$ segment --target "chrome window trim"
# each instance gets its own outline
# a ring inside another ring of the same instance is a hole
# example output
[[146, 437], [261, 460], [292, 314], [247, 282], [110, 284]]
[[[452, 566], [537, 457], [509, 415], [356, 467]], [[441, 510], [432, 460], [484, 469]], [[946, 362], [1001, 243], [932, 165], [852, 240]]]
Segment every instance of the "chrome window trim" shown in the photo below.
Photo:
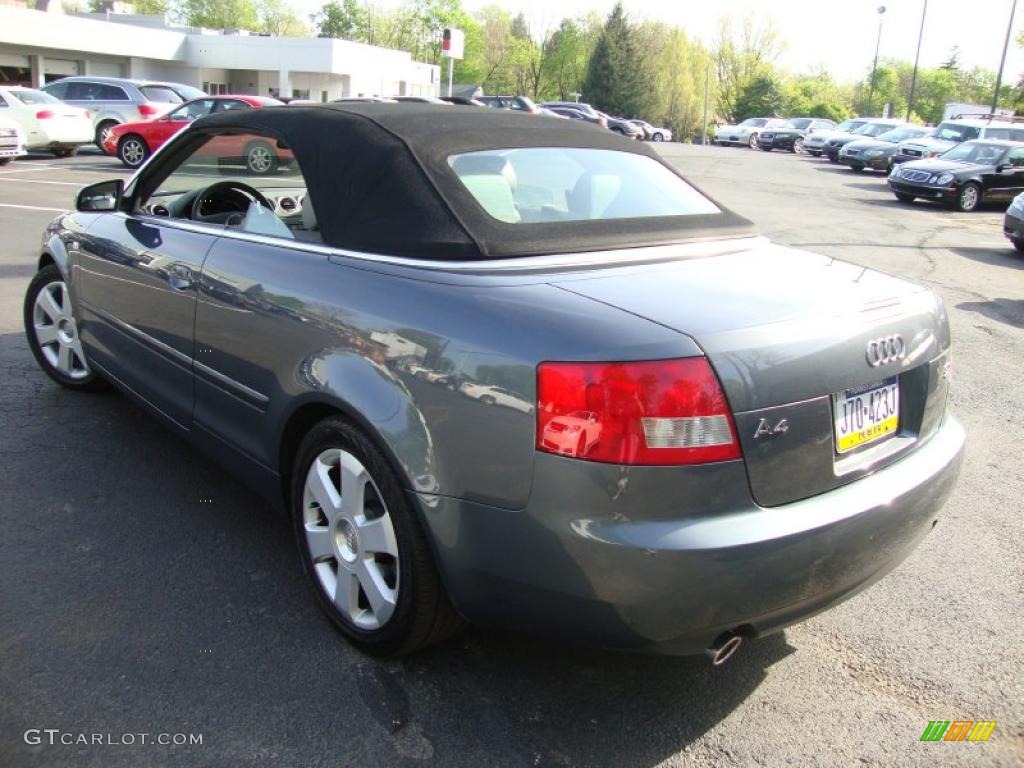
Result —
[[228, 229], [223, 225], [198, 224], [193, 222], [141, 213], [129, 214], [118, 212], [123, 216], [135, 216], [157, 225], [247, 242], [324, 255], [330, 258], [346, 259], [447, 273], [464, 273], [487, 272], [500, 273], [537, 271], [559, 267], [572, 268], [603, 265], [612, 266], [641, 262], [671, 260], [697, 250], [706, 255], [709, 244], [719, 243], [722, 247], [712, 255], [730, 253], [770, 243], [764, 236], [752, 235], [701, 239], [678, 244], [535, 256], [526, 256], [504, 259], [457, 261], [441, 261], [363, 252], [344, 249], [297, 240], [285, 239]]

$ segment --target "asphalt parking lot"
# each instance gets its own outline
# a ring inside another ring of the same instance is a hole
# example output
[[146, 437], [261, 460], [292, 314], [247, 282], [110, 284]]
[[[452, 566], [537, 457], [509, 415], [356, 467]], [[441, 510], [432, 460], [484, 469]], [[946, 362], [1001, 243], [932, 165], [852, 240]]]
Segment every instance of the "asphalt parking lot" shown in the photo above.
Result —
[[[668, 144], [661, 151], [709, 194], [757, 222], [772, 239], [924, 282], [943, 296], [954, 328], [952, 406], [968, 427], [969, 443], [961, 482], [939, 525], [910, 559], [876, 586], [826, 614], [749, 645], [723, 668], [712, 668], [705, 659], [632, 656], [568, 647], [512, 633], [474, 630], [414, 658], [384, 664], [352, 651], [318, 611], [301, 573], [288, 525], [246, 490], [119, 395], [65, 393], [38, 371], [23, 337], [20, 302], [37, 263], [41, 230], [85, 183], [127, 174], [116, 160], [89, 153], [67, 160], [36, 156], [0, 168], [0, 622], [0, 766], [131, 765], [436, 766], [1008, 765], [1024, 765], [1024, 547], [1024, 437], [1024, 262], [1001, 236], [1001, 207], [969, 215], [894, 201], [881, 175], [857, 174], [822, 160], [779, 153]], [[25, 744], [27, 729], [54, 729], [73, 734], [202, 734], [201, 746]], [[997, 720], [986, 743], [920, 743], [919, 738], [930, 720]]]

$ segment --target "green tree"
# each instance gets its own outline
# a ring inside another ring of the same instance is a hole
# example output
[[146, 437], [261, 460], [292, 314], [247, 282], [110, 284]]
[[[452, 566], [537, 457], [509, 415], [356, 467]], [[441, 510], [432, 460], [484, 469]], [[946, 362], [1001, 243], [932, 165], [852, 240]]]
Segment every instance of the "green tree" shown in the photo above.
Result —
[[551, 98], [559, 100], [572, 100], [572, 94], [581, 92], [589, 60], [600, 33], [601, 25], [599, 17], [593, 15], [579, 19], [563, 19], [559, 26], [546, 42], [545, 67], [547, 74], [545, 86], [538, 95], [543, 98]]
[[291, 37], [299, 37], [308, 36], [310, 30], [300, 19], [286, 0], [255, 0], [257, 14], [259, 21], [258, 31], [274, 36]]
[[[167, 0], [132, 0], [131, 4], [136, 14], [149, 15], [166, 15], [170, 9], [170, 2]], [[110, 8], [112, 4], [112, 0], [91, 0], [88, 4], [88, 11], [95, 13], [104, 12]], [[64, 8], [69, 11], [72, 9], [69, 3], [65, 1]]]
[[251, 0], [181, 0], [177, 12], [181, 20], [189, 26], [204, 27], [215, 29], [238, 29], [255, 30], [260, 26], [255, 3]]
[[337, 38], [361, 42], [365, 42], [367, 38], [367, 10], [356, 0], [333, 0], [322, 7], [318, 13], [311, 15], [311, 20], [321, 37]]
[[736, 99], [733, 109], [733, 116], [736, 121], [741, 121], [750, 117], [768, 117], [777, 116], [782, 113], [784, 102], [782, 91], [776, 79], [770, 75], [764, 74], [755, 77], [743, 87]]
[[634, 115], [640, 112], [639, 103], [645, 96], [647, 87], [637, 65], [641, 56], [635, 44], [634, 36], [621, 3], [617, 2], [606, 21], [589, 62], [583, 86], [583, 100], [597, 105], [610, 113], [624, 115]]
[[728, 121], [737, 121], [736, 102], [754, 78], [773, 75], [775, 63], [785, 46], [772, 24], [758, 25], [751, 15], [746, 15], [738, 26], [727, 15], [719, 20], [719, 28], [713, 51], [713, 56], [717, 82], [717, 113]]

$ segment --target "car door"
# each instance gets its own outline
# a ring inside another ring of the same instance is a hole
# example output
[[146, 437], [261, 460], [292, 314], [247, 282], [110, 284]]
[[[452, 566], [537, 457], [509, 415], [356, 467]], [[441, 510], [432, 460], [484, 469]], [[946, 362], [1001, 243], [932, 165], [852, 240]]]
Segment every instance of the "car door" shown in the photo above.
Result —
[[199, 99], [180, 106], [164, 116], [145, 123], [144, 134], [152, 149], [156, 149], [195, 119], [210, 114], [216, 108], [216, 99]]
[[[985, 199], [992, 201], [1008, 200], [1014, 197], [1020, 186], [1021, 156], [1019, 150], [1012, 149], [999, 161], [998, 165], [993, 164], [982, 172], [981, 177]], [[981, 160], [987, 165], [991, 161]]]
[[1005, 189], [1005, 199], [1011, 199], [1024, 190], [1024, 148], [1014, 148], [1008, 154], [1004, 162], [1010, 166], [1006, 175], [1007, 179], [1007, 185]]
[[[82, 308], [82, 336], [95, 363], [176, 424], [187, 429], [191, 426], [194, 395], [193, 388], [194, 328], [199, 277], [205, 257], [224, 225], [198, 223], [170, 210], [174, 204], [156, 197], [132, 201], [132, 208], [99, 217], [79, 243], [76, 282]], [[135, 181], [135, 191], [159, 184], [164, 189], [187, 191], [201, 189], [217, 180], [215, 176], [204, 178], [190, 164], [167, 175], [167, 166], [148, 167]]]
[[[301, 208], [311, 205], [297, 161], [277, 169], [270, 178], [250, 175], [242, 166], [232, 168], [237, 150], [226, 145], [227, 155], [214, 164], [222, 171], [262, 190], [280, 212], [288, 210], [286, 199], [301, 205], [291, 213], [289, 229], [277, 215], [265, 211], [257, 219], [271, 218], [270, 224], [242, 222], [226, 231], [210, 251], [203, 267], [196, 316], [195, 400], [194, 421], [200, 436], [210, 435], [251, 460], [271, 467], [276, 446], [267, 440], [272, 431], [268, 426], [281, 420], [290, 401], [289, 391], [299, 385], [296, 375], [315, 380], [317, 363], [312, 354], [301, 372], [295, 373], [294, 359], [302, 357], [303, 351], [329, 348], [339, 344], [335, 330], [310, 321], [305, 310], [308, 290], [333, 273], [326, 254], [308, 242], [317, 236], [314, 231], [302, 232], [313, 217], [301, 214]], [[272, 139], [250, 134], [237, 137], [243, 144]]]

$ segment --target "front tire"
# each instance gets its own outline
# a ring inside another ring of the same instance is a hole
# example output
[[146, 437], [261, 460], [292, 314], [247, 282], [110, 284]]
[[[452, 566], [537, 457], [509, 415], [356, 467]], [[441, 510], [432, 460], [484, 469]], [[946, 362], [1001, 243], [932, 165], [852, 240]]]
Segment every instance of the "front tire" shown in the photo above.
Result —
[[1018, 239], [1010, 239], [1013, 246], [1018, 253], [1024, 253], [1024, 240]]
[[342, 633], [358, 649], [376, 656], [398, 656], [408, 654], [448, 637], [463, 625], [444, 592], [426, 539], [409, 496], [389, 464], [370, 439], [341, 416], [327, 418], [312, 429], [299, 446], [292, 479], [291, 502], [293, 522], [304, 569], [313, 584], [319, 605]]
[[802, 152], [803, 144], [804, 139], [800, 138], [796, 138], [794, 141], [790, 151], [795, 154], [799, 154]]
[[74, 156], [78, 153], [78, 147], [72, 147], [70, 148], [62, 148], [53, 150], [54, 156], [58, 158], [66, 158]]
[[652, 137], [652, 141], [657, 142], [663, 142], [664, 138], [663, 134], [659, 132], [655, 132]]
[[759, 144], [758, 134], [752, 133], [748, 140], [748, 146], [750, 149], [754, 149], [758, 148]]
[[898, 192], [893, 192], [897, 200], [902, 203], [911, 203], [915, 200], [915, 196], [909, 194]]
[[141, 136], [134, 134], [129, 134], [121, 139], [118, 144], [117, 152], [117, 156], [126, 167], [133, 169], [137, 168], [143, 164], [150, 154], [149, 148], [145, 141]]
[[49, 377], [62, 386], [72, 390], [92, 391], [104, 388], [106, 384], [90, 367], [81, 342], [69, 292], [62, 273], [51, 263], [39, 271], [31, 281], [26, 294], [23, 311], [24, 325], [30, 349], [38, 364]]
[[981, 187], [977, 184], [973, 182], [968, 182], [962, 186], [957, 195], [956, 202], [956, 208], [962, 212], [972, 212], [977, 210], [981, 205], [983, 197]]

